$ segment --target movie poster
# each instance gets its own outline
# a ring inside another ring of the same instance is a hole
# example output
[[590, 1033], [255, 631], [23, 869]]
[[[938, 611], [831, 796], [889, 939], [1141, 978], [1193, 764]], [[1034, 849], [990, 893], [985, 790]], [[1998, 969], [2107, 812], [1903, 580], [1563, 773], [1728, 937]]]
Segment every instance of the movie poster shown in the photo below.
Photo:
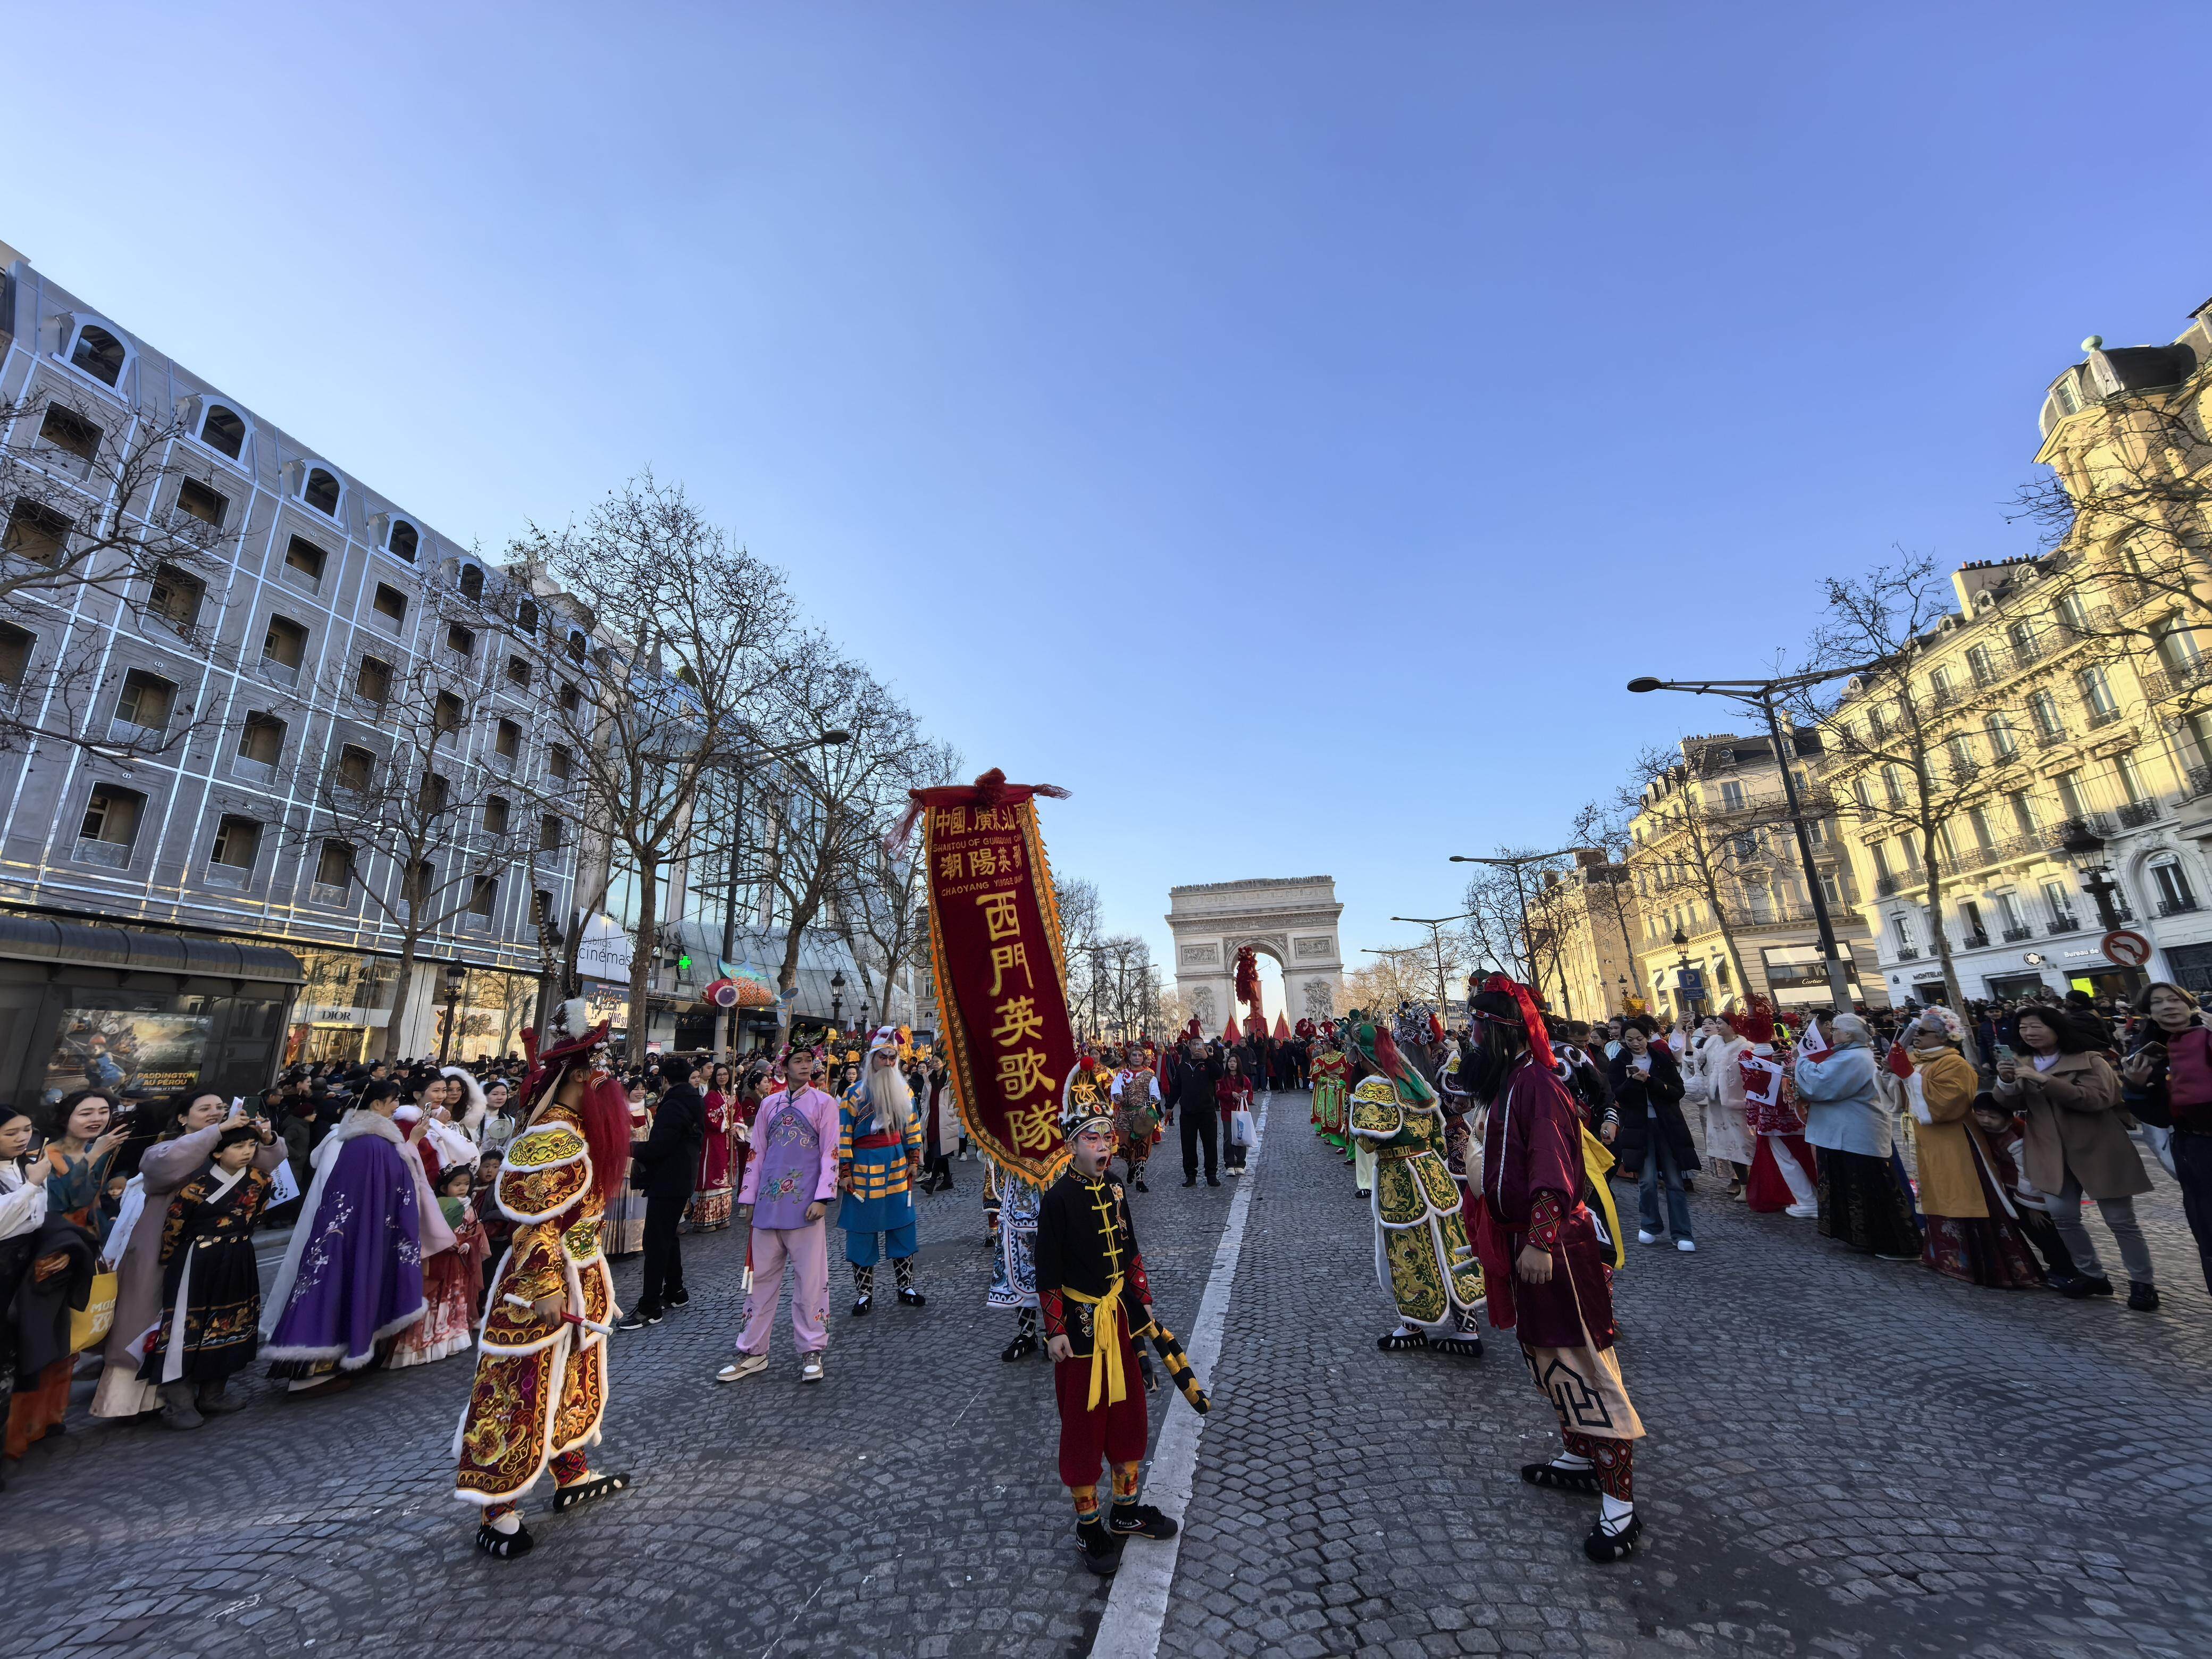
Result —
[[108, 1091], [125, 1101], [163, 1095], [193, 1085], [201, 1076], [213, 1023], [212, 1015], [150, 1006], [137, 1008], [72, 1007], [64, 1013], [60, 1038], [46, 1065], [44, 1093], [50, 1103], [76, 1090], [94, 1088]]

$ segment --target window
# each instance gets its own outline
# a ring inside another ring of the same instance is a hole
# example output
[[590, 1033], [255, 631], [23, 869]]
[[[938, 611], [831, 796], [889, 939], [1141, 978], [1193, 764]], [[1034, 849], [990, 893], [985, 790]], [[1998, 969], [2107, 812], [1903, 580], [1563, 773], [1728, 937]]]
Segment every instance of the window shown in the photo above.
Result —
[[410, 563], [416, 562], [419, 550], [419, 534], [416, 527], [404, 520], [394, 519], [392, 523], [386, 539], [386, 550]]
[[586, 635], [580, 630], [571, 630], [567, 642], [568, 653], [573, 660], [580, 664], [585, 663], [586, 658], [587, 642]]
[[447, 808], [450, 799], [450, 783], [445, 776], [434, 773], [426, 773], [418, 789], [417, 805], [420, 811], [427, 817], [434, 817], [442, 814]]
[[242, 726], [236, 752], [238, 759], [272, 770], [281, 758], [287, 728], [286, 722], [264, 711], [249, 712]]
[[472, 653], [476, 641], [475, 632], [458, 623], [449, 624], [446, 636], [447, 649], [465, 659]]
[[319, 588], [326, 559], [324, 549], [302, 538], [295, 535], [290, 539], [283, 562], [288, 578], [312, 591]]
[[334, 771], [334, 781], [338, 787], [354, 793], [366, 792], [370, 786], [374, 773], [375, 756], [361, 745], [342, 745]]
[[337, 518], [343, 489], [333, 474], [320, 466], [308, 469], [301, 493], [301, 499], [309, 507], [332, 519]]
[[59, 565], [66, 555], [71, 521], [58, 511], [27, 499], [18, 499], [11, 507], [3, 537], [0, 537], [0, 549], [36, 564], [51, 567]]
[[87, 324], [79, 330], [70, 359], [70, 364], [112, 387], [118, 384], [129, 356], [120, 340], [102, 326]]
[[2087, 818], [2088, 812], [2081, 787], [2081, 773], [2078, 770], [2070, 770], [2057, 775], [2054, 781], [2064, 816], [2073, 819]]
[[176, 504], [180, 511], [216, 529], [222, 526], [228, 504], [228, 498], [210, 487], [195, 479], [187, 478], [180, 481]]
[[512, 806], [507, 799], [495, 795], [488, 798], [483, 812], [483, 830], [488, 836], [502, 836], [508, 832]]
[[2186, 678], [2202, 663], [2203, 650], [2191, 629], [2177, 623], [2164, 629], [2158, 635], [2156, 647], [2159, 657], [2167, 672], [2178, 678]]
[[433, 713], [434, 741], [458, 732], [462, 724], [464, 713], [461, 699], [453, 692], [439, 692], [435, 699]]
[[363, 656], [359, 665], [355, 688], [356, 695], [364, 702], [380, 707], [388, 702], [391, 695], [393, 672], [391, 665], [373, 656]]
[[302, 624], [282, 616], [271, 616], [263, 642], [263, 663], [272, 677], [287, 684], [295, 684], [305, 654], [309, 633]]
[[2076, 677], [2077, 686], [2082, 701], [2089, 714], [2091, 726], [2104, 725], [2117, 717], [2118, 710], [2103, 666], [2094, 665], [2080, 671]]
[[1979, 907], [1973, 900], [1960, 902], [1960, 918], [1970, 942], [1986, 942], [1988, 935]]
[[519, 656], [510, 655], [506, 668], [506, 678], [511, 684], [526, 688], [532, 683], [532, 665], [527, 660]]
[[81, 825], [75, 855], [77, 860], [119, 868], [126, 866], [144, 803], [143, 795], [108, 785], [97, 785], [92, 789]]
[[220, 821], [210, 855], [211, 877], [219, 878], [217, 872], [236, 872], [241, 877], [251, 872], [258, 855], [261, 825], [253, 819], [226, 814]]
[[2114, 770], [2125, 800], [2131, 804], [2140, 804], [2147, 799], [2137, 763], [2133, 754], [2124, 752], [2114, 757]]
[[1903, 805], [1906, 799], [1904, 772], [1900, 767], [1893, 763], [1884, 765], [1881, 770], [1881, 777], [1887, 800], [1893, 806]]
[[467, 912], [473, 917], [489, 919], [492, 915], [495, 908], [497, 884], [495, 878], [481, 876], [473, 878]]
[[2051, 914], [2051, 932], [2072, 931], [2077, 925], [2071, 907], [2070, 896], [2063, 884], [2057, 881], [2047, 881], [2043, 884], [2042, 892]]
[[39, 434], [41, 441], [88, 463], [95, 459], [101, 433], [99, 427], [64, 405], [52, 403], [46, 410]]
[[373, 611], [396, 629], [404, 622], [407, 608], [407, 596], [388, 585], [378, 584], [373, 599]]
[[147, 731], [165, 731], [174, 708], [177, 687], [168, 680], [144, 671], [132, 670], [125, 674], [114, 713], [114, 720]]
[[27, 675], [31, 653], [35, 642], [33, 635], [11, 624], [0, 624], [0, 685], [11, 690], [20, 690]]
[[572, 684], [563, 683], [559, 696], [559, 707], [564, 713], [575, 713], [580, 706], [580, 696], [577, 688]]
[[534, 600], [526, 598], [519, 602], [516, 616], [517, 627], [523, 634], [534, 635], [538, 626], [540, 615], [539, 609]]
[[2074, 386], [2072, 372], [2070, 371], [2054, 385], [2053, 394], [2060, 409], [2062, 418], [2077, 413], [2081, 406]]
[[2024, 792], [2015, 792], [2008, 797], [2012, 809], [2015, 828], [2018, 833], [2025, 836], [2035, 836], [2039, 832], [2039, 823], [2028, 795]]
[[1968, 820], [1974, 835], [1976, 845], [1984, 856], [1993, 854], [1997, 842], [1984, 806], [1977, 805], [1969, 809]]
[[354, 849], [351, 844], [341, 840], [325, 840], [320, 845], [313, 882], [318, 887], [343, 889], [349, 884], [354, 863]]
[[1738, 811], [1743, 809], [1745, 802], [1744, 791], [1741, 781], [1731, 780], [1722, 782], [1721, 790], [1723, 810], [1729, 811]]
[[2088, 629], [2087, 611], [2077, 590], [2069, 590], [2055, 600], [2052, 609], [2056, 617], [2062, 627], [2076, 635], [2086, 635]]
[[2016, 661], [2024, 665], [2037, 659], [2039, 653], [2036, 635], [2033, 625], [2029, 621], [2022, 620], [2013, 623], [2007, 629], [2007, 637]]
[[519, 757], [521, 745], [521, 729], [517, 723], [510, 720], [502, 719], [498, 721], [495, 741], [495, 752], [502, 758], [512, 762]]
[[1930, 672], [1929, 690], [1931, 701], [1938, 708], [1948, 704], [1953, 699], [1953, 688], [1948, 666], [1938, 666]]
[[541, 821], [538, 847], [540, 851], [558, 851], [564, 843], [564, 822], [556, 815], [546, 815]]
[[402, 897], [415, 909], [427, 902], [436, 889], [434, 866], [429, 860], [420, 860], [410, 866], [402, 886]]
[[532, 923], [541, 929], [546, 927], [553, 911], [553, 895], [545, 890], [536, 890], [532, 893], [530, 915]]
[[247, 429], [245, 421], [235, 411], [223, 405], [210, 404], [203, 417], [198, 434], [200, 441], [211, 448], [234, 460], [240, 459]]
[[1984, 723], [1984, 730], [1989, 738], [1994, 757], [2001, 762], [2012, 758], [2018, 751], [2018, 741], [2009, 717], [1999, 714], [1989, 715]]
[[2153, 862], [2148, 869], [2156, 890], [2158, 910], [2162, 916], [2192, 912], [2197, 908], [2197, 902], [2178, 858], [2168, 855]]
[[554, 745], [549, 750], [547, 765], [549, 774], [556, 780], [565, 781], [572, 776], [573, 763], [571, 751], [566, 746]]
[[1970, 737], [1963, 733], [1956, 733], [1946, 740], [1945, 748], [1954, 775], [1963, 776], [1972, 775], [1978, 769], [1978, 762]]
[[1840, 906], [1845, 902], [1844, 894], [1838, 873], [1832, 871], [1821, 872], [1820, 879], [1824, 897], [1830, 906]]
[[1996, 683], [1998, 674], [1992, 654], [1986, 645], [1978, 644], [1969, 648], [1966, 655], [1969, 666], [1978, 687], [1985, 688]]
[[2044, 739], [2055, 739], [2064, 736], [2064, 727], [2055, 698], [2048, 689], [2040, 689], [2029, 697], [2029, 709], [2038, 732]]
[[1917, 875], [1921, 868], [1921, 856], [1917, 837], [1910, 833], [1899, 837], [1897, 844], [1902, 854], [1906, 872]]
[[485, 580], [481, 567], [466, 564], [460, 571], [459, 585], [461, 595], [472, 601], [481, 601]]

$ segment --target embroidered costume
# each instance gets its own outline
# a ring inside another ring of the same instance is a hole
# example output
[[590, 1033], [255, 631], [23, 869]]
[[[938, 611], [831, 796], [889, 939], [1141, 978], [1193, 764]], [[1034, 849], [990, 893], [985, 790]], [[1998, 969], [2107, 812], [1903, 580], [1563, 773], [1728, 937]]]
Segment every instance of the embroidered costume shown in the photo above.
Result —
[[1162, 1095], [1157, 1075], [1141, 1051], [1132, 1046], [1128, 1064], [1115, 1075], [1111, 1087], [1118, 1151], [1124, 1162], [1129, 1183], [1137, 1192], [1149, 1192], [1144, 1176], [1152, 1146], [1159, 1140], [1162, 1115]]
[[1316, 1132], [1333, 1146], [1349, 1156], [1351, 1148], [1346, 1122], [1349, 1063], [1345, 1054], [1335, 1047], [1333, 1037], [1317, 1037], [1308, 1063], [1313, 1097], [1311, 1121]]
[[148, 1336], [140, 1380], [155, 1384], [189, 1383], [198, 1389], [197, 1409], [226, 1409], [221, 1385], [255, 1358], [259, 1345], [260, 1293], [252, 1232], [270, 1194], [271, 1176], [251, 1165], [228, 1173], [211, 1166], [185, 1183], [171, 1200], [162, 1225], [160, 1258], [163, 1271], [162, 1317]]
[[[556, 1510], [625, 1487], [628, 1477], [595, 1475], [588, 1469], [586, 1449], [599, 1443], [607, 1395], [606, 1334], [618, 1312], [599, 1235], [611, 1187], [623, 1177], [630, 1121], [623, 1089], [597, 1062], [608, 1027], [587, 1027], [584, 1003], [570, 1000], [555, 1011], [555, 1044], [539, 1052], [533, 1031], [524, 1034], [532, 1067], [521, 1091], [523, 1128], [508, 1146], [495, 1200], [515, 1229], [488, 1294], [477, 1374], [454, 1441], [456, 1498], [483, 1508], [478, 1548], [502, 1558], [526, 1553], [532, 1541], [520, 1522], [519, 1503], [551, 1465], [556, 1479]], [[558, 1311], [539, 1311], [549, 1300], [561, 1304]]]
[[703, 1096], [707, 1133], [702, 1152], [694, 1194], [687, 1207], [686, 1217], [695, 1232], [726, 1229], [731, 1224], [733, 1190], [733, 1133], [740, 1119], [736, 1097], [712, 1089]]
[[846, 1091], [840, 1115], [839, 1168], [845, 1194], [838, 1216], [855, 1285], [854, 1316], [866, 1316], [872, 1308], [875, 1266], [883, 1255], [892, 1261], [900, 1303], [918, 1308], [926, 1303], [914, 1282], [914, 1260], [918, 1246], [915, 1184], [923, 1155], [923, 1122], [897, 1061], [902, 1038], [894, 1027], [878, 1029], [860, 1078]]

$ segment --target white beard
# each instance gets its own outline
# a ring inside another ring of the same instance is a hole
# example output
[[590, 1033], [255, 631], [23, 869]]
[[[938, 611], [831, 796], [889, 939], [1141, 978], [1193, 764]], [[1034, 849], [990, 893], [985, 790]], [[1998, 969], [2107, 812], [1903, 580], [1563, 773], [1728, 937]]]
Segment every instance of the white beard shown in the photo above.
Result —
[[867, 1074], [866, 1091], [878, 1130], [903, 1139], [915, 1118], [912, 1091], [897, 1065], [878, 1066], [871, 1062]]

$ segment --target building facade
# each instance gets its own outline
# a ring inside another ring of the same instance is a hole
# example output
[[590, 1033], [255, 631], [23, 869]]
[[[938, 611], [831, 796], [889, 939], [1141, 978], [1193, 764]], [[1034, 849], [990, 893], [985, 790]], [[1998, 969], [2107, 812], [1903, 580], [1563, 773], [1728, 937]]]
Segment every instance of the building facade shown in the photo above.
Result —
[[1636, 948], [1641, 934], [1639, 902], [1628, 866], [1610, 861], [1601, 849], [1574, 848], [1571, 869], [1542, 872], [1530, 896], [1528, 936], [1546, 1001], [1568, 1019], [1597, 1020], [1629, 1012], [1631, 1000], [1649, 995]]
[[[541, 921], [569, 915], [589, 836], [556, 821], [564, 784], [544, 714], [589, 625], [554, 595], [530, 593], [331, 459], [0, 247], [0, 377], [8, 561], [18, 571], [101, 524], [122, 525], [149, 544], [190, 519], [200, 557], [138, 573], [125, 560], [100, 580], [10, 593], [0, 659], [20, 737], [0, 761], [0, 909], [289, 953], [301, 983], [284, 1018], [280, 1058], [353, 1057], [376, 1051], [396, 1018], [402, 1054], [433, 1053], [448, 1036], [455, 1055], [513, 1050], [531, 1012], [549, 951]], [[423, 783], [512, 810], [456, 829], [457, 846], [514, 835], [514, 860], [474, 879], [465, 907], [426, 940], [405, 1007], [392, 1009], [399, 930], [367, 890], [393, 898], [407, 872], [369, 858], [349, 871], [322, 781], [337, 769], [373, 767], [393, 745], [384, 708], [431, 677], [454, 688], [453, 732]], [[80, 671], [82, 696], [70, 701], [55, 688]]]
[[[1783, 1010], [1833, 1003], [1780, 770], [1768, 738], [1718, 734], [1683, 739], [1680, 761], [1647, 784], [1632, 821], [1627, 864], [1638, 905], [1637, 947], [1646, 997], [1652, 1009], [1676, 1015], [1718, 1011], [1757, 991]], [[1824, 773], [1827, 757], [1817, 730], [1784, 728], [1793, 751], [1793, 776], [1838, 945], [1851, 955], [1855, 1000], [1886, 1006], [1887, 998], [1873, 973], [1869, 929], [1856, 913], [1857, 887]]]

